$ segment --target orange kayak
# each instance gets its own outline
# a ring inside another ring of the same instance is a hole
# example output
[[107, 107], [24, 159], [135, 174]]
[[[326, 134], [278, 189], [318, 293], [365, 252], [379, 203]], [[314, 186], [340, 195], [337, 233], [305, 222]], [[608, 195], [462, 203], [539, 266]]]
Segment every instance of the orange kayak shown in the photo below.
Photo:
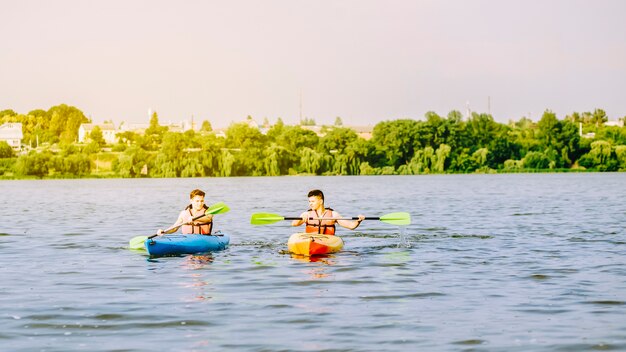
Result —
[[288, 241], [288, 248], [291, 253], [308, 256], [335, 253], [342, 249], [343, 245], [343, 240], [339, 237], [335, 235], [327, 235], [312, 233], [296, 233], [291, 235]]

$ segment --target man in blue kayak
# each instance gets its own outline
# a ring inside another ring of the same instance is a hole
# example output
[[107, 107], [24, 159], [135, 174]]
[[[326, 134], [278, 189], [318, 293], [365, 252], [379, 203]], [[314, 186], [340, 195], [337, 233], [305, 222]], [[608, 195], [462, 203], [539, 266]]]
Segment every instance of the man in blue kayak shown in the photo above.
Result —
[[205, 192], [196, 188], [190, 194], [190, 204], [185, 209], [181, 211], [175, 224], [171, 227], [169, 231], [164, 231], [160, 228], [157, 232], [158, 236], [168, 233], [174, 233], [182, 224], [182, 234], [201, 234], [210, 235], [212, 230], [213, 220], [213, 214], [208, 214], [203, 217], [194, 220], [194, 218], [204, 214], [208, 208], [205, 203]]
[[316, 189], [310, 191], [308, 194], [309, 210], [304, 212], [300, 215], [301, 219], [293, 220], [292, 226], [299, 226], [306, 223], [305, 233], [316, 233], [321, 234], [334, 235], [336, 228], [335, 224], [338, 224], [343, 227], [353, 230], [358, 227], [365, 217], [364, 215], [359, 215], [357, 220], [342, 219], [340, 214], [330, 208], [324, 208], [324, 195], [322, 191]]

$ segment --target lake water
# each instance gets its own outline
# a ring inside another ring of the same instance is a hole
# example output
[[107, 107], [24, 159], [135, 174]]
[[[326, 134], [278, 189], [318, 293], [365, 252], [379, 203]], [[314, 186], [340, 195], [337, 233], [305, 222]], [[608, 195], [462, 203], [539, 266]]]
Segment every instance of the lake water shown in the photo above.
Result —
[[[0, 351], [206, 351], [229, 350], [256, 351], [545, 351], [626, 350], [626, 173], [532, 174], [343, 177], [297, 177], [0, 181]], [[403, 229], [377, 221], [365, 221], [356, 231], [338, 230], [345, 242], [344, 252], [314, 262], [285, 254], [287, 236], [296, 231], [285, 221], [263, 226], [250, 226], [250, 214], [261, 211], [294, 217], [307, 208], [306, 192], [314, 187], [324, 190], [327, 204], [345, 216], [378, 216], [397, 211], [409, 211], [413, 224]], [[215, 217], [216, 228], [233, 236], [230, 249], [207, 256], [187, 256], [150, 259], [146, 254], [127, 250], [127, 240], [171, 225], [194, 187], [207, 190], [207, 203], [226, 202], [232, 211]]]

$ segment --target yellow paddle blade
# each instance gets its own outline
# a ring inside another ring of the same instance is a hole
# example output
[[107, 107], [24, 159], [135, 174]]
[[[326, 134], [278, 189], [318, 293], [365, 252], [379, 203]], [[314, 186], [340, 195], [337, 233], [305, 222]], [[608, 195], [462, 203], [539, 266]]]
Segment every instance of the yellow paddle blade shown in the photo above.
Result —
[[391, 224], [396, 225], [404, 226], [412, 224], [411, 223], [410, 214], [406, 212], [397, 212], [395, 213], [390, 213], [380, 217], [380, 221]]
[[222, 202], [218, 202], [210, 206], [205, 212], [206, 215], [213, 214], [213, 215], [218, 214], [222, 214], [228, 212], [230, 209], [226, 204]]
[[285, 219], [284, 217], [276, 214], [268, 213], [256, 213], [251, 216], [251, 224], [256, 225], [262, 225], [271, 224]]
[[148, 236], [137, 236], [132, 238], [129, 242], [129, 248], [133, 250], [138, 250], [145, 249], [144, 243]]

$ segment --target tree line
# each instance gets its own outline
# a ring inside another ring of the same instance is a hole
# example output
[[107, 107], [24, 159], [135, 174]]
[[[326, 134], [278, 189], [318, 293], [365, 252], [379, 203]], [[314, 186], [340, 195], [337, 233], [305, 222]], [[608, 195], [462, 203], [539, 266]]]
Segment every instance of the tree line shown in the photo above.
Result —
[[[159, 124], [157, 113], [152, 114], [149, 128], [142, 134], [128, 131], [118, 134], [116, 143], [107, 146], [99, 129], [92, 130], [89, 143], [76, 144], [79, 125], [91, 122], [78, 108], [60, 104], [46, 111], [36, 110], [24, 115], [8, 110], [0, 111], [0, 123], [19, 122], [23, 123], [24, 144], [31, 145], [36, 142], [47, 146], [18, 156], [0, 141], [0, 176], [7, 178], [38, 177], [150, 177], [269, 176], [304, 174], [319, 175], [408, 175], [440, 173], [517, 172], [564, 170], [626, 171], [626, 127], [605, 126], [606, 114], [601, 108], [591, 112], [573, 113], [560, 120], [551, 110], [546, 110], [538, 122], [525, 118], [505, 124], [496, 122], [490, 114], [475, 113], [465, 120], [459, 111], [452, 111], [445, 117], [429, 111], [422, 120], [400, 119], [380, 122], [374, 125], [371, 139], [361, 138], [353, 129], [338, 124], [322, 127], [320, 135], [299, 125], [285, 125], [280, 118], [264, 133], [245, 122], [232, 124], [225, 130], [225, 137], [216, 136], [207, 120], [200, 131], [172, 132]], [[580, 123], [587, 135], [592, 132], [593, 137], [580, 137]]]

